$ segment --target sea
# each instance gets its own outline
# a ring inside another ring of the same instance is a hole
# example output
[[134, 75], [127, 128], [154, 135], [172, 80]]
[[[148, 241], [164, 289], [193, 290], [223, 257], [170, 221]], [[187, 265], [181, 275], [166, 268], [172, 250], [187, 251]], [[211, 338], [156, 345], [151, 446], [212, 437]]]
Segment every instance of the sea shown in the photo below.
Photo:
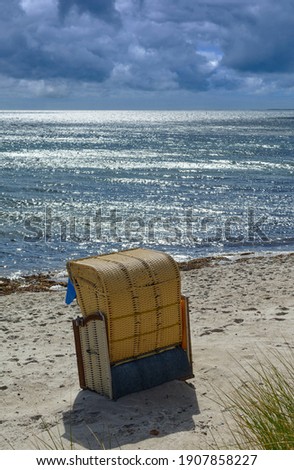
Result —
[[64, 272], [68, 260], [137, 247], [146, 247], [168, 252], [178, 261], [209, 256], [272, 253], [294, 251], [294, 110], [242, 111], [204, 111], [0, 111], [1, 219], [0, 235], [1, 239], [1, 277], [16, 277], [35, 273]]

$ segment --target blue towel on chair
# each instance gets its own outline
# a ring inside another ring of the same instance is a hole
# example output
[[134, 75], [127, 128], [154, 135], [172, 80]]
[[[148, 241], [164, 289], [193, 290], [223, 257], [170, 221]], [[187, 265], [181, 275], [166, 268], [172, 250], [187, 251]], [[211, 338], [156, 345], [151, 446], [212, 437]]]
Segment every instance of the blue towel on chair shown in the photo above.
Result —
[[67, 305], [71, 304], [76, 297], [76, 292], [74, 286], [71, 281], [72, 280], [68, 279], [68, 283], [67, 288], [65, 302]]

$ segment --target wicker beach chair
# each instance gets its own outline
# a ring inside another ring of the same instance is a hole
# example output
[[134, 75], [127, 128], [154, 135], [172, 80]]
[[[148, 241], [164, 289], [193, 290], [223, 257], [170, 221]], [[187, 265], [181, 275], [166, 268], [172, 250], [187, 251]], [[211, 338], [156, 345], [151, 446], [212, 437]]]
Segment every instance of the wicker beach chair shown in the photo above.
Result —
[[192, 374], [188, 300], [181, 295], [180, 274], [176, 263], [171, 256], [159, 251], [138, 248], [115, 253], [82, 259], [68, 262], [67, 267], [70, 279], [75, 289], [82, 316], [73, 321], [80, 383], [82, 388], [88, 388], [108, 397], [114, 398], [177, 378], [190, 378]]

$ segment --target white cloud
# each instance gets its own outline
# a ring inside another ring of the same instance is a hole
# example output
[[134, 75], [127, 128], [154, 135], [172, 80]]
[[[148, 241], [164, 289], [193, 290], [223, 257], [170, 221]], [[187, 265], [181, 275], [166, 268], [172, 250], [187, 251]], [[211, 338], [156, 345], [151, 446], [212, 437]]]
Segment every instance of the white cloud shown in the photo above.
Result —
[[41, 15], [46, 14], [47, 18], [49, 14], [57, 14], [58, 0], [20, 0], [20, 5], [23, 10], [27, 15], [32, 16], [36, 15], [37, 16]]
[[69, 95], [70, 88], [67, 82], [61, 81], [55, 81], [45, 80], [20, 80], [18, 86], [20, 89], [24, 90], [31, 96], [37, 97], [56, 98], [63, 98]]

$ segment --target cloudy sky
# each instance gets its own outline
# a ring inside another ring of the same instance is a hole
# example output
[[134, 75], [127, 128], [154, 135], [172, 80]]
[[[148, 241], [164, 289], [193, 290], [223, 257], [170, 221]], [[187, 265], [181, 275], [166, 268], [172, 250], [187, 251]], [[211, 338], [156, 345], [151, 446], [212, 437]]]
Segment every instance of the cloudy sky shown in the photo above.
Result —
[[294, 0], [8, 0], [0, 0], [0, 109], [189, 109], [294, 108]]

